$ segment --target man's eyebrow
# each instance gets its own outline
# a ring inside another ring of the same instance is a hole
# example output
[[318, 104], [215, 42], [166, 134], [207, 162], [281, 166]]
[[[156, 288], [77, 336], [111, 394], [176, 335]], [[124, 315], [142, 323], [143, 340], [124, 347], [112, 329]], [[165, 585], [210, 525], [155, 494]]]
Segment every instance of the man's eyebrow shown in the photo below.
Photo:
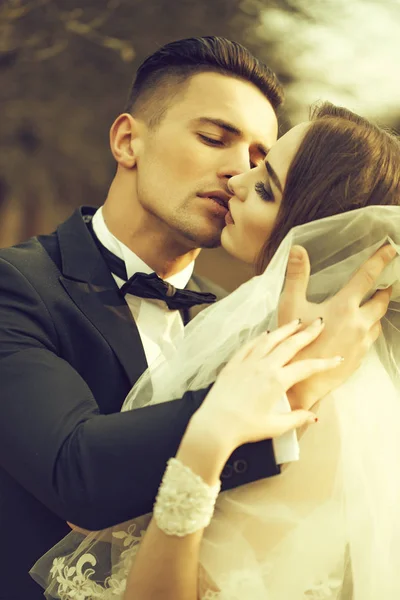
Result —
[[269, 175], [277, 188], [278, 188], [282, 195], [283, 191], [282, 186], [278, 177], [275, 171], [272, 167], [268, 161], [265, 161], [265, 165]]
[[[240, 129], [228, 122], [222, 119], [209, 117], [201, 117], [195, 120], [200, 124], [205, 124], [203, 125], [211, 124], [221, 128], [229, 133], [233, 134], [240, 137], [244, 134]], [[265, 157], [270, 149], [262, 144], [258, 143], [257, 148]]]
[[238, 136], [242, 136], [242, 131], [230, 123], [222, 119], [217, 118], [205, 117], [201, 117], [195, 120], [200, 124], [211, 124], [221, 128], [228, 132]]

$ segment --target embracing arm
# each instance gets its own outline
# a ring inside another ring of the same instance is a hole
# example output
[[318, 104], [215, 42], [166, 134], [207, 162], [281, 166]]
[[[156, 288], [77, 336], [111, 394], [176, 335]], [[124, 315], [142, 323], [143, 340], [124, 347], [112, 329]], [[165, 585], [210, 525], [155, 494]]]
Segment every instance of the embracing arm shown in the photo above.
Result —
[[[203, 402], [206, 391], [186, 394], [183, 399], [126, 413], [100, 415], [98, 406], [86, 382], [61, 356], [58, 335], [43, 300], [19, 270], [6, 261], [0, 259], [0, 465], [22, 486], [63, 519], [87, 529], [98, 530], [151, 511], [167, 458], [174, 456], [191, 417]], [[379, 332], [379, 320], [386, 310], [390, 293], [381, 291], [359, 309], [359, 303], [374, 279], [391, 259], [384, 248], [368, 261], [361, 272], [359, 300], [354, 303], [354, 286], [323, 305], [311, 305], [306, 301], [307, 275], [301, 265], [290, 284], [285, 303], [289, 315], [306, 317], [324, 315], [327, 326], [324, 335], [308, 351], [316, 356], [339, 353], [345, 355], [346, 361], [333, 378], [322, 378], [323, 388], [318, 385], [302, 391], [302, 397], [311, 399], [306, 408], [323, 395], [344, 381], [357, 366], [368, 346]], [[280, 472], [274, 461], [271, 440], [240, 446], [229, 459], [228, 478], [222, 478], [223, 490]], [[238, 474], [234, 463], [239, 458], [247, 464], [247, 472]]]
[[[17, 269], [5, 261], [0, 260], [0, 465], [17, 481], [51, 510], [65, 520], [87, 529], [98, 530], [151, 511], [166, 461], [175, 454], [190, 419], [202, 402], [208, 390], [189, 393], [177, 401], [143, 408], [130, 412], [101, 415], [96, 401], [86, 382], [62, 356], [57, 331], [43, 301], [29, 282]], [[239, 449], [230, 460], [231, 477], [224, 480], [226, 488], [278, 473], [269, 441]], [[243, 474], [235, 472], [234, 463], [239, 458], [246, 460], [249, 469]]]

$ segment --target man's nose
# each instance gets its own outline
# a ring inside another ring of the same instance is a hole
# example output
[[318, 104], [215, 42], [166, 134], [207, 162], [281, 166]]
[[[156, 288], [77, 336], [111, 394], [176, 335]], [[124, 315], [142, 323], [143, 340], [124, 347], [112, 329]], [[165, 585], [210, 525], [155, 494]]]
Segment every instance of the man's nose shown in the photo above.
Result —
[[250, 158], [248, 149], [239, 152], [237, 151], [233, 153], [228, 157], [226, 157], [225, 163], [219, 168], [218, 173], [219, 177], [228, 181], [233, 177], [240, 175], [247, 172], [251, 169]]

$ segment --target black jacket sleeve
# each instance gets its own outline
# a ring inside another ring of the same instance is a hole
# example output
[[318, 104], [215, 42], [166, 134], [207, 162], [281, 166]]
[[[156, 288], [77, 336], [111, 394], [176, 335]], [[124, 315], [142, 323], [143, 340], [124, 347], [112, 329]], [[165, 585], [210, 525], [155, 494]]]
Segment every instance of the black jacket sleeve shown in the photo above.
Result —
[[[207, 391], [189, 392], [180, 400], [121, 413], [101, 415], [97, 403], [85, 381], [60, 355], [57, 331], [43, 300], [24, 276], [8, 262], [0, 261], [0, 465], [27, 490], [63, 519], [89, 529], [100, 529], [151, 511], [166, 461], [175, 454], [189, 420], [204, 399]], [[224, 490], [280, 472], [275, 463], [271, 441], [240, 447], [230, 458], [223, 474]]]

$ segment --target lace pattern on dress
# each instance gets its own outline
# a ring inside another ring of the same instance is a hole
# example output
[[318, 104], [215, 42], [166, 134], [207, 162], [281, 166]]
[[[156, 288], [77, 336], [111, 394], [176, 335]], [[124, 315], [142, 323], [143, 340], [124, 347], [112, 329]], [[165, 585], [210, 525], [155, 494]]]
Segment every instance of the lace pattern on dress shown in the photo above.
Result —
[[[169, 535], [183, 536], [208, 526], [214, 511], [215, 502], [221, 487], [220, 481], [214, 486], [209, 486], [196, 474], [189, 468], [176, 459], [170, 459], [161, 484], [154, 509], [154, 516], [159, 528]], [[97, 560], [94, 554], [90, 552], [85, 553], [72, 565], [66, 563], [66, 557], [55, 558], [49, 575], [53, 578], [52, 587], [56, 581], [58, 597], [62, 600], [100, 600], [121, 598], [125, 589], [127, 577], [145, 531], [136, 534], [136, 524], [132, 523], [126, 530], [120, 529], [113, 531], [112, 536], [119, 540], [126, 549], [120, 554], [119, 561], [115, 570], [102, 584], [97, 583], [94, 579]]]
[[75, 566], [68, 565], [66, 556], [54, 559], [50, 574], [52, 578], [51, 585], [55, 587], [59, 600], [114, 600], [121, 599], [125, 590], [127, 577], [145, 532], [141, 531], [136, 536], [136, 524], [132, 524], [125, 530], [119, 530], [112, 533], [113, 537], [119, 540], [125, 548], [122, 552], [115, 572], [111, 575], [101, 585], [95, 581], [97, 558], [89, 552], [82, 555], [77, 561]]
[[[120, 600], [123, 596], [125, 590], [127, 577], [138, 550], [145, 531], [141, 531], [139, 535], [135, 535], [135, 525], [130, 525], [127, 530], [121, 530], [112, 535], [121, 540], [126, 549], [121, 554], [117, 570], [102, 584], [97, 583], [93, 578], [97, 562], [94, 554], [88, 553], [81, 556], [75, 566], [68, 566], [65, 561], [65, 557], [57, 558], [53, 561], [53, 565], [50, 574], [57, 584], [57, 591], [59, 600]], [[236, 571], [223, 578], [221, 582], [222, 591], [218, 590], [214, 584], [210, 581], [204, 569], [200, 565], [199, 574], [199, 600], [244, 600], [248, 598], [254, 583], [254, 573], [250, 571]], [[317, 582], [304, 593], [303, 600], [336, 600], [341, 589], [342, 582], [337, 579], [328, 579], [330, 580]], [[268, 600], [276, 600], [272, 598]]]

